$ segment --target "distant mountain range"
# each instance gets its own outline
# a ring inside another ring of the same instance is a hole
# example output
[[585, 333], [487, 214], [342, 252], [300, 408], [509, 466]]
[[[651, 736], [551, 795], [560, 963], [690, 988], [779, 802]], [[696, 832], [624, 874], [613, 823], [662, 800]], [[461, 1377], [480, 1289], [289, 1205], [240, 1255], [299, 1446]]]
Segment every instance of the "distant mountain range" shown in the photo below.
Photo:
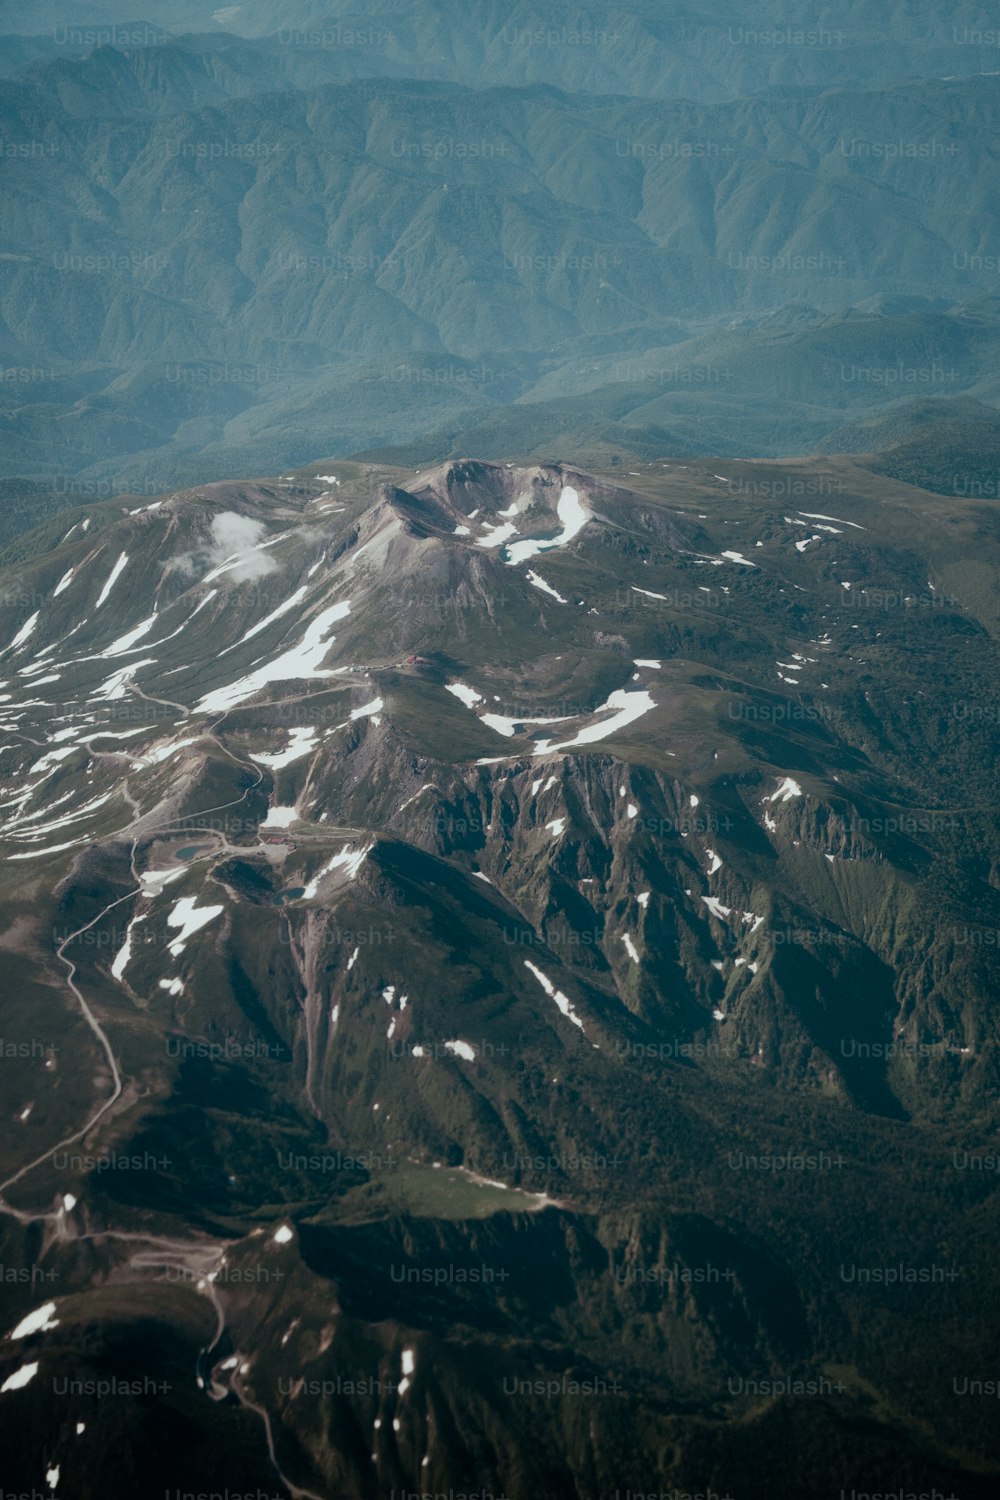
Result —
[[568, 95], [548, 85], [475, 91], [449, 82], [373, 80], [264, 93], [273, 48], [251, 53], [264, 70], [241, 72], [244, 45], [111, 48], [36, 66], [3, 86], [0, 122], [4, 142], [0, 349], [5, 474], [43, 481], [98, 481], [113, 491], [302, 463], [318, 451], [350, 452], [442, 433], [502, 433], [498, 454], [534, 449], [595, 422], [658, 451], [780, 453], [809, 450], [844, 423], [908, 395], [996, 397], [996, 258], [989, 239], [997, 85], [990, 77], [846, 88], [787, 87], [721, 104]]
[[28, 57], [65, 56], [106, 45], [131, 49], [174, 44], [170, 33], [184, 35], [180, 44], [229, 74], [229, 83], [240, 92], [248, 78], [266, 71], [274, 87], [303, 87], [360, 76], [429, 78], [476, 87], [550, 85], [575, 93], [632, 95], [720, 102], [774, 86], [869, 86], [911, 77], [929, 78], [997, 72], [997, 19], [992, 7], [977, 0], [958, 0], [945, 12], [931, 0], [893, 0], [875, 7], [867, 0], [717, 2], [643, 0], [570, 10], [553, 0], [476, 0], [458, 7], [446, 0], [413, 5], [407, 0], [292, 0], [258, 0], [216, 8], [190, 0], [161, 0], [139, 17], [133, 0], [40, 0], [27, 12], [13, 0], [5, 0], [0, 9], [0, 33], [15, 34], [19, 44], [6, 61], [8, 71]]

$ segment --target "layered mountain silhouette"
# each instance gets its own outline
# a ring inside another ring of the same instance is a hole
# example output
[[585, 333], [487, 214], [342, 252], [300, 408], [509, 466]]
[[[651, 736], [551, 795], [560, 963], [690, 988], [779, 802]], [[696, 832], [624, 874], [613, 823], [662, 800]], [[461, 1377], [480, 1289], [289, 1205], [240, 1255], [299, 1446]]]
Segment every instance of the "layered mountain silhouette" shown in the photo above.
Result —
[[908, 396], [995, 398], [995, 267], [983, 229], [991, 210], [995, 78], [773, 87], [753, 97], [715, 102], [580, 94], [545, 83], [472, 89], [459, 82], [380, 78], [298, 87], [269, 75], [261, 60], [293, 50], [270, 44], [248, 73], [221, 42], [96, 50], [33, 65], [2, 89], [5, 254], [1, 263], [4, 472], [44, 484], [103, 483], [106, 494], [275, 469], [334, 447], [343, 453], [431, 439], [431, 451], [545, 457], [565, 435], [602, 432], [610, 450], [630, 446], [652, 452], [780, 454], [809, 451], [845, 422]]
[[8, 0], [0, 10], [0, 30], [17, 38], [9, 68], [32, 56], [69, 56], [106, 46], [130, 49], [178, 45], [201, 57], [236, 91], [245, 92], [249, 80], [287, 87], [355, 77], [425, 77], [486, 88], [497, 85], [550, 84], [575, 92], [688, 98], [712, 102], [748, 95], [768, 86], [871, 85], [909, 77], [962, 76], [993, 71], [996, 45], [995, 17], [975, 0], [958, 0], [945, 16], [930, 0], [899, 1], [875, 8], [865, 0], [810, 5], [794, 0], [781, 4], [663, 4], [648, 0], [568, 13], [552, 0], [478, 1], [457, 11], [445, 0], [411, 6], [400, 0], [370, 0], [362, 9], [346, 0], [304, 0], [296, 5], [260, 0], [213, 9], [190, 0], [162, 0], [140, 17], [130, 0], [94, 0], [69, 6], [62, 0], [42, 0], [29, 15]]

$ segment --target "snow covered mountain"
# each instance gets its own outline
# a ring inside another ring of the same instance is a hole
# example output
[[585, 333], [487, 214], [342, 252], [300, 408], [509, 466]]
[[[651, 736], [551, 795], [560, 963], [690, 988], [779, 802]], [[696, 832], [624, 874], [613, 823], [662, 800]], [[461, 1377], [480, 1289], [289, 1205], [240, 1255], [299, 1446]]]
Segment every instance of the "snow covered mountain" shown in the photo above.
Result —
[[[1000, 843], [993, 800], [1000, 538], [988, 505], [933, 496], [834, 458], [815, 462], [648, 463], [616, 478], [555, 464], [451, 462], [417, 473], [347, 463], [73, 511], [30, 536], [0, 578], [0, 887], [8, 984], [2, 1015], [9, 1126], [0, 1145], [3, 1267], [27, 1271], [0, 1360], [0, 1406], [22, 1418], [13, 1479], [34, 1485], [41, 1444], [63, 1496], [270, 1485], [288, 1496], [367, 1495], [474, 1485], [519, 1496], [601, 1495], [652, 1484], [751, 1496], [796, 1493], [809, 1478], [811, 1430], [827, 1476], [960, 1484], [962, 1497], [984, 1495], [996, 1439], [951, 1383], [987, 1355], [975, 1315], [995, 1227], [995, 1199], [956, 1157], [983, 1144], [996, 1070]], [[960, 1278], [909, 1293], [903, 1318], [837, 1266], [960, 1263]], [[156, 1475], [121, 1475], [112, 1434], [123, 1421]], [[165, 1383], [155, 1413], [143, 1390], [96, 1393], [100, 1381]], [[783, 1449], [752, 1479], [754, 1453], [781, 1433]], [[96, 1389], [59, 1386], [84, 1364]], [[917, 1323], [937, 1341], [914, 1354]]]

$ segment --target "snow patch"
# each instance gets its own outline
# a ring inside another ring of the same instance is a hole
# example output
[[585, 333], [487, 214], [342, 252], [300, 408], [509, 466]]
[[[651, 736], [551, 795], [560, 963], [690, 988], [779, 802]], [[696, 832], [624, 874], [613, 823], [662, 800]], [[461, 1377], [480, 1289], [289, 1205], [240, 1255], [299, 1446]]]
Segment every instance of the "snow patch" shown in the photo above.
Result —
[[472, 708], [475, 703], [483, 701], [482, 695], [472, 688], [460, 682], [445, 685], [446, 690], [458, 698], [464, 703], [466, 707]]
[[40, 611], [36, 610], [22, 625], [6, 649], [6, 651], [14, 650], [24, 643], [33, 633], [38, 620]]
[[151, 897], [157, 895], [164, 886], [179, 878], [186, 873], [184, 866], [165, 869], [145, 871], [140, 876], [141, 892], [143, 896]]
[[512, 522], [507, 521], [493, 526], [481, 537], [477, 539], [476, 545], [486, 548], [491, 548], [499, 546], [506, 542], [512, 536], [517, 535], [517, 529]]
[[562, 604], [567, 604], [568, 600], [531, 569], [528, 569], [526, 575], [530, 583], [537, 588], [545, 592]]
[[400, 1396], [404, 1395], [412, 1383], [412, 1378], [415, 1372], [415, 1355], [411, 1346], [402, 1351], [401, 1361], [402, 1375], [397, 1388]]
[[11, 855], [7, 857], [11, 861], [32, 859], [41, 857], [75, 847], [82, 843], [88, 842], [88, 840], [82, 839], [58, 844], [47, 849]]
[[349, 879], [354, 879], [364, 861], [374, 845], [370, 844], [357, 850], [348, 845], [328, 861], [306, 886], [303, 892], [303, 899], [314, 899], [318, 891], [319, 885], [324, 876], [340, 868], [345, 869]]
[[182, 953], [189, 938], [224, 912], [224, 906], [220, 904], [198, 908], [194, 897], [185, 897], [179, 899], [167, 918], [167, 926], [180, 928], [179, 937], [169, 944], [169, 952], [175, 957]]
[[0, 1394], [20, 1389], [28, 1385], [38, 1371], [39, 1364], [37, 1361], [25, 1365], [10, 1375], [0, 1386]]
[[310, 622], [299, 644], [235, 682], [204, 695], [196, 706], [197, 712], [208, 713], [231, 708], [251, 697], [272, 682], [329, 677], [334, 672], [321, 669], [320, 665], [336, 637], [330, 633], [334, 624], [350, 613], [350, 601], [344, 601], [322, 611]]
[[297, 809], [293, 806], [274, 805], [269, 808], [267, 816], [260, 826], [262, 828], [287, 828], [298, 818]]
[[355, 720], [376, 715], [384, 708], [384, 700], [380, 697], [376, 697], [368, 703], [351, 711], [350, 719]]
[[835, 522], [841, 525], [851, 526], [855, 529], [866, 530], [863, 526], [843, 519], [818, 513], [810, 513], [799, 511], [798, 514], [811, 520]]
[[317, 732], [312, 726], [293, 727], [289, 732], [289, 742], [285, 750], [279, 752], [250, 754], [249, 758], [260, 764], [279, 769], [293, 763], [313, 751], [318, 743]]
[[572, 740], [549, 747], [535, 749], [536, 754], [556, 752], [599, 741], [626, 727], [656, 706], [648, 691], [630, 692], [620, 689], [612, 692], [604, 704], [595, 712], [599, 713], [612, 709], [617, 710], [610, 719], [582, 728]]
[[535, 977], [541, 985], [546, 994], [553, 1000], [562, 1014], [581, 1030], [586, 1035], [585, 1029], [582, 1021], [573, 1008], [572, 1004], [564, 994], [556, 989], [554, 985], [531, 961], [525, 960], [524, 965]]
[[59, 1320], [52, 1316], [56, 1309], [56, 1303], [52, 1301], [45, 1304], [23, 1318], [8, 1336], [11, 1340], [24, 1338], [59, 1326]]
[[124, 942], [112, 963], [110, 971], [113, 978], [120, 982], [123, 978], [125, 969], [130, 961], [131, 957], [131, 937], [134, 926], [146, 918], [142, 916], [134, 918], [128, 925]]
[[158, 618], [156, 610], [153, 614], [141, 622], [130, 631], [116, 640], [98, 655], [102, 658], [108, 658], [126, 654], [134, 644], [150, 631]]
[[106, 601], [114, 585], [129, 561], [129, 555], [123, 551], [117, 560], [95, 603], [95, 610], [101, 608]]
[[[263, 631], [295, 606], [305, 595], [307, 591], [305, 586], [301, 586], [287, 599], [262, 620], [248, 630], [236, 645], [240, 645]], [[232, 646], [226, 650], [234, 650], [237, 646]]]
[[504, 561], [511, 565], [517, 565], [540, 553], [566, 545], [582, 530], [590, 516], [582, 503], [576, 488], [564, 485], [557, 506], [557, 515], [563, 528], [555, 538], [548, 540], [525, 539], [506, 548]]
[[199, 736], [191, 736], [160, 745], [155, 747], [131, 763], [134, 769], [140, 769], [161, 764], [183, 749], [197, 743]]
[[156, 658], [145, 658], [120, 668], [101, 684], [92, 696], [97, 699], [114, 700], [123, 700], [126, 696], [126, 685], [140, 667], [156, 664]]

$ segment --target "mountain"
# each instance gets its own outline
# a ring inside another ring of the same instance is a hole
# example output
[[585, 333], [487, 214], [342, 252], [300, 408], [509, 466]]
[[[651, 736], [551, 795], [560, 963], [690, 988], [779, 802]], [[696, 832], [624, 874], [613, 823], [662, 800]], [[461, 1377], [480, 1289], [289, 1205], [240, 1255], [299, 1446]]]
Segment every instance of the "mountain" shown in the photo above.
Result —
[[881, 416], [850, 425], [829, 436], [821, 446], [829, 452], [870, 447], [873, 453], [867, 464], [874, 470], [936, 492], [982, 499], [1000, 498], [1000, 418], [995, 408], [969, 398], [937, 399], [897, 403]]
[[[993, 311], [976, 301], [942, 310], [907, 304], [852, 308], [826, 314], [806, 305], [623, 356], [592, 348], [588, 357], [545, 375], [512, 406], [493, 408], [482, 416], [459, 416], [423, 439], [365, 451], [378, 460], [411, 464], [470, 451], [511, 454], [529, 462], [555, 452], [572, 452], [598, 466], [626, 461], [629, 454], [645, 459], [712, 453], [761, 457], [813, 451], [840, 453], [893, 448], [912, 427], [912, 413], [921, 412], [921, 439], [937, 463], [885, 469], [891, 475], [946, 492], [991, 498], [994, 408], [996, 344]], [[980, 391], [983, 401], [970, 396], [901, 397], [902, 391], [958, 389]]]
[[62, 53], [108, 45], [131, 50], [163, 45], [163, 32], [184, 33], [177, 44], [201, 53], [234, 52], [241, 37], [244, 57], [256, 51], [275, 76], [293, 85], [356, 76], [417, 76], [487, 88], [497, 85], [551, 84], [574, 93], [638, 95], [714, 102], [749, 95], [769, 86], [870, 86], [910, 77], [930, 78], [991, 72], [995, 64], [996, 17], [980, 0], [956, 0], [945, 18], [931, 0], [898, 0], [876, 7], [864, 0], [739, 4], [723, 0], [715, 5], [639, 0], [572, 14], [553, 0], [480, 0], [457, 11], [445, 0], [413, 6], [402, 0], [370, 0], [361, 10], [349, 0], [258, 0], [211, 9], [188, 0], [163, 0], [140, 18], [130, 0], [39, 0], [29, 16], [9, 0], [0, 7], [0, 34], [32, 32]]
[[16, 1490], [47, 1483], [69, 1497], [261, 1487], [288, 1497], [472, 1490], [551, 1500], [661, 1488], [759, 1499], [841, 1489], [995, 1493], [1000, 1456], [981, 1385], [992, 1379], [994, 1266], [1000, 834], [994, 806], [1000, 534], [995, 505], [925, 492], [838, 455], [807, 461], [659, 460], [593, 473], [568, 462], [448, 460], [423, 469], [333, 460], [272, 476], [77, 507], [13, 543], [0, 576], [4, 990], [0, 1000], [10, 1123], [1, 1147], [0, 1253], [13, 1309], [0, 1351], [0, 1404], [11, 1420], [5, 1467]]
[[722, 104], [571, 95], [546, 85], [475, 90], [448, 82], [372, 79], [267, 94], [252, 74], [247, 97], [232, 98], [224, 48], [199, 53], [172, 46], [121, 51], [111, 47], [37, 66], [0, 88], [4, 183], [1, 348], [5, 474], [63, 487], [69, 479], [103, 483], [110, 493], [274, 470], [335, 446], [342, 453], [475, 430], [499, 417], [510, 435], [524, 405], [535, 443], [569, 428], [552, 401], [577, 400], [576, 427], [600, 413], [670, 452], [801, 453], [845, 421], [907, 393], [962, 395], [995, 402], [995, 312], [984, 311], [994, 272], [982, 225], [989, 222], [996, 84], [990, 77], [852, 88], [780, 88]]

